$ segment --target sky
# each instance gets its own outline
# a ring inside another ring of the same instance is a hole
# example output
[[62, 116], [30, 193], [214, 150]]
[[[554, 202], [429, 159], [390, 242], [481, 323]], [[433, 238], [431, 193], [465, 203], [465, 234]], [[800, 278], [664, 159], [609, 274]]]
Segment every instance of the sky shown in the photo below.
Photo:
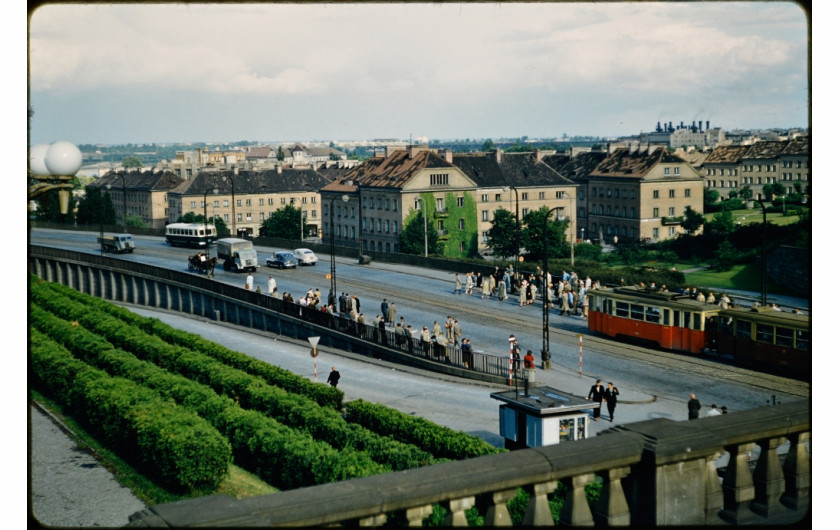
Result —
[[613, 137], [653, 130], [658, 122], [706, 122], [725, 129], [809, 127], [808, 17], [795, 2], [742, 2], [460, 3], [300, 4], [46, 4], [31, 12], [28, 27], [30, 146], [62, 140], [78, 144], [268, 141], [338, 141], [389, 138], [548, 138], [579, 135]]

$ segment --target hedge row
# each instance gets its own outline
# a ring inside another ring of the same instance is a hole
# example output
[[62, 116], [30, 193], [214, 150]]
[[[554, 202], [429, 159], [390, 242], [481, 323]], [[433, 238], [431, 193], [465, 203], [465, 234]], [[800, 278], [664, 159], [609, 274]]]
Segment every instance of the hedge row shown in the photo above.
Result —
[[319, 406], [311, 400], [290, 394], [256, 377], [225, 365], [206, 356], [171, 345], [154, 336], [148, 336], [124, 322], [55, 293], [51, 296], [44, 289], [34, 288], [32, 297], [34, 301], [53, 310], [70, 319], [77, 319], [81, 324], [132, 353], [208, 386], [221, 394], [235, 397], [243, 407], [257, 410], [294, 429], [304, 431], [336, 448], [368, 452], [375, 461], [387, 466], [392, 470], [402, 470], [431, 464], [434, 460], [432, 455], [416, 447], [374, 433], [356, 424], [347, 423], [337, 411]]
[[232, 350], [203, 338], [199, 335], [175, 329], [154, 318], [141, 316], [109, 302], [93, 297], [59, 284], [44, 282], [36, 278], [32, 283], [36, 281], [56, 293], [78, 301], [98, 311], [105, 312], [149, 334], [154, 335], [173, 345], [181, 346], [193, 351], [207, 355], [225, 364], [261, 377], [271, 384], [293, 393], [309, 397], [321, 405], [340, 411], [343, 404], [343, 392], [333, 386], [315, 383], [290, 371]]
[[152, 391], [126, 379], [113, 377], [74, 358], [70, 352], [41, 333], [32, 330], [30, 343], [31, 363], [36, 386], [69, 407], [72, 413], [99, 437], [105, 445], [155, 478], [163, 485], [179, 491], [215, 491], [226, 475], [232, 456], [231, 445], [208, 422], [194, 413], [165, 400]]
[[358, 399], [345, 404], [347, 420], [359, 424], [372, 431], [382, 434], [386, 433], [403, 442], [415, 445], [439, 458], [454, 459], [464, 459], [505, 451], [491, 445], [477, 437], [436, 424], [426, 419], [409, 415], [385, 406]]
[[183, 407], [202, 415], [229, 439], [237, 465], [255, 473], [263, 479], [281, 489], [288, 489], [387, 472], [387, 468], [372, 461], [366, 453], [349, 450], [338, 451], [327, 444], [290, 428], [256, 411], [244, 410], [231, 398], [220, 396], [207, 387], [182, 376], [178, 376], [116, 348], [106, 340], [77, 324], [65, 321], [33, 305], [31, 312], [33, 326], [64, 345], [74, 354], [86, 360], [136, 380], [165, 399], [172, 399]]

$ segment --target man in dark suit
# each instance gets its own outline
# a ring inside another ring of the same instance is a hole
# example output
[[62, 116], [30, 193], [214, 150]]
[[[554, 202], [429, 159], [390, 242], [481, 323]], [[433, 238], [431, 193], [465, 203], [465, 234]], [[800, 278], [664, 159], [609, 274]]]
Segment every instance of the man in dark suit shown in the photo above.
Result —
[[610, 416], [610, 422], [614, 422], [614, 414], [617, 403], [617, 398], [619, 394], [618, 389], [614, 386], [612, 382], [608, 382], [607, 387], [604, 392], [604, 398], [607, 404], [608, 411]]
[[695, 394], [691, 394], [690, 399], [688, 403], [688, 419], [691, 420], [698, 419], [701, 407], [701, 402], [697, 399]]
[[595, 383], [591, 388], [588, 395], [588, 399], [590, 399], [598, 405], [593, 409], [593, 416], [595, 421], [599, 421], [601, 410], [601, 405], [604, 400], [604, 388], [601, 384], [600, 378]]

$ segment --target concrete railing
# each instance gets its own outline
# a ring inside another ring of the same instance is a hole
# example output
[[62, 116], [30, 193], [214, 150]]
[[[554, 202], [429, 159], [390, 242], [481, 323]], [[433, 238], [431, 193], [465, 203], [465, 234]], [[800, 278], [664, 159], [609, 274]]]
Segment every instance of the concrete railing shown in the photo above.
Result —
[[[368, 526], [384, 525], [390, 515], [416, 526], [440, 503], [449, 511], [447, 524], [466, 525], [465, 511], [476, 505], [484, 516], [485, 525], [511, 525], [506, 503], [522, 488], [530, 495], [522, 525], [555, 525], [547, 499], [560, 482], [566, 485], [560, 523], [572, 525], [634, 525], [787, 524], [807, 518], [810, 498], [810, 410], [808, 401], [802, 401], [686, 422], [658, 419], [612, 428], [593, 438], [540, 448], [528, 449], [239, 500], [222, 494], [149, 507], [131, 516], [129, 526], [303, 526], [345, 524]], [[602, 484], [598, 501], [590, 506], [584, 487], [597, 481]], [[762, 451], [753, 467], [747, 457], [757, 445]], [[729, 455], [729, 464], [720, 471], [714, 463], [724, 454]]]

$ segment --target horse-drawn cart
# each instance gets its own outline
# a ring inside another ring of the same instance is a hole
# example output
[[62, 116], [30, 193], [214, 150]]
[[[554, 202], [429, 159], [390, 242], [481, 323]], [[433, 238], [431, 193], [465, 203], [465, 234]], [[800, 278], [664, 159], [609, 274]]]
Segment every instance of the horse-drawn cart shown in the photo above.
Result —
[[209, 277], [214, 276], [214, 271], [217, 261], [216, 257], [211, 258], [201, 253], [188, 257], [188, 270], [191, 272], [195, 272], [202, 273]]

